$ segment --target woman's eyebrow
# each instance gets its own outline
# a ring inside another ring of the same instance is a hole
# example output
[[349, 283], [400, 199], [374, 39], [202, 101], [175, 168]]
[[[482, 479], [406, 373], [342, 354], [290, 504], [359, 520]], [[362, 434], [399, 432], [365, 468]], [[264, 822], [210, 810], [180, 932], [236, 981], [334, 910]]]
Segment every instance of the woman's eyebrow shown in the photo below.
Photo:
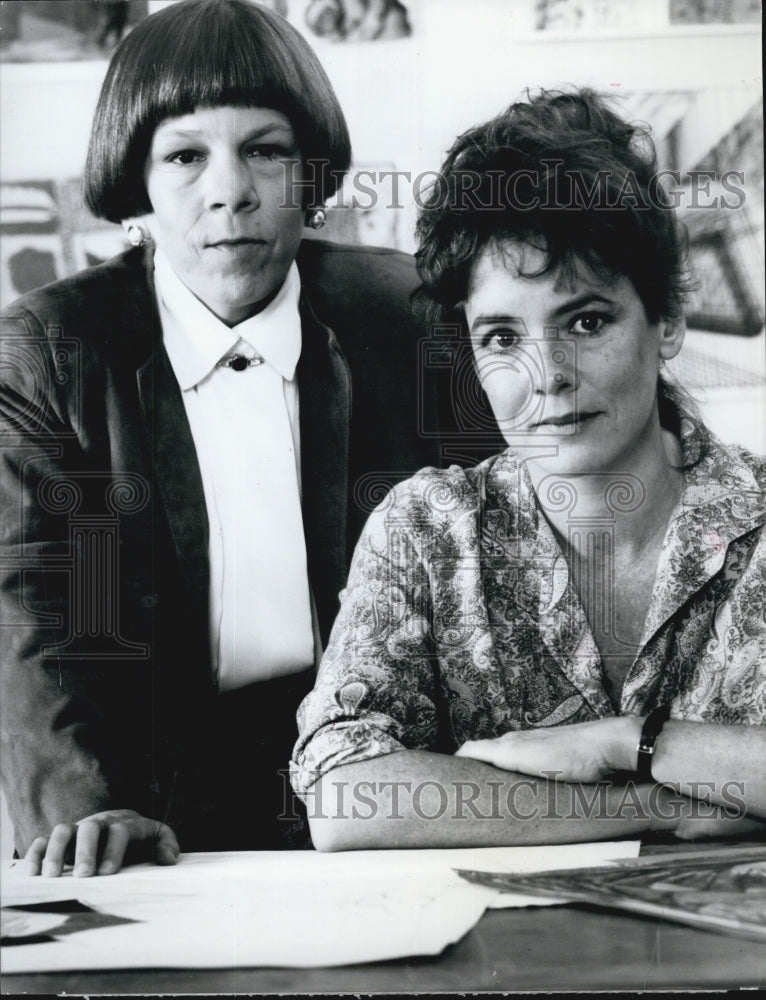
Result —
[[551, 314], [552, 317], [559, 317], [581, 308], [587, 305], [596, 304], [615, 305], [612, 299], [594, 292], [587, 292], [565, 302], [554, 309]]
[[253, 129], [245, 134], [240, 141], [246, 142], [276, 133], [288, 138], [294, 139], [294, 133], [291, 126], [279, 123], [271, 123]]
[[[559, 318], [585, 306], [597, 304], [614, 305], [614, 301], [610, 298], [595, 292], [587, 292], [570, 299], [556, 307], [550, 314], [552, 319]], [[471, 331], [483, 326], [501, 323], [523, 325], [524, 321], [522, 317], [509, 314], [482, 314], [477, 317], [471, 325]]]
[[478, 316], [471, 325], [471, 332], [481, 326], [502, 323], [510, 324], [515, 323], [523, 323], [523, 320], [519, 317], [508, 314], [489, 314]]
[[180, 128], [172, 126], [159, 126], [156, 131], [155, 136], [160, 139], [165, 138], [183, 138], [192, 139], [199, 138], [202, 130]]
[[[291, 126], [275, 122], [266, 124], [255, 128], [244, 135], [238, 142], [248, 142], [274, 133], [278, 133], [286, 137], [295, 138]], [[177, 128], [173, 126], [167, 126], [161, 132], [158, 128], [159, 138], [181, 139], [198, 139], [205, 136], [205, 131], [201, 129], [185, 128]]]

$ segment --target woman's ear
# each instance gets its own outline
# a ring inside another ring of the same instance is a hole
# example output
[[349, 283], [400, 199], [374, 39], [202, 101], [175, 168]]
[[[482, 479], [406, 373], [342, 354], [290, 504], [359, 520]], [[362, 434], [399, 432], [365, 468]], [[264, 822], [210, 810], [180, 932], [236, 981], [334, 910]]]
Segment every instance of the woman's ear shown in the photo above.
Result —
[[685, 317], [681, 316], [673, 319], [662, 319], [658, 325], [659, 333], [659, 352], [661, 360], [670, 360], [678, 354], [683, 344], [686, 331]]

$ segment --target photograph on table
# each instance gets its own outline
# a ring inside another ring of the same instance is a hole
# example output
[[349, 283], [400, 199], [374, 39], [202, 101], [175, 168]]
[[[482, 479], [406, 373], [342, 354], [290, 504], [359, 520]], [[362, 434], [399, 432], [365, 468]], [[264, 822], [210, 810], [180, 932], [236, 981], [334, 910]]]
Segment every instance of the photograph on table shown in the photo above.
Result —
[[543, 872], [525, 876], [469, 871], [460, 872], [466, 880], [511, 893], [524, 892], [649, 915], [753, 941], [766, 942], [766, 847], [735, 847], [728, 851], [698, 851], [670, 859], [655, 856], [617, 862], [611, 866], [584, 870]]

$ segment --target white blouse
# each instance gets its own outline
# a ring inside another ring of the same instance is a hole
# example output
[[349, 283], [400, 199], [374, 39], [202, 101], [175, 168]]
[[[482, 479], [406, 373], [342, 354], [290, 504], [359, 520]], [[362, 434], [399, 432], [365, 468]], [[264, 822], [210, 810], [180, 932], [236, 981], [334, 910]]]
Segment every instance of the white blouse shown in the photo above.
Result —
[[[319, 644], [309, 585], [301, 508], [299, 404], [296, 368], [301, 349], [301, 329], [298, 305], [301, 281], [294, 262], [278, 295], [261, 313], [230, 329], [190, 292], [173, 270], [166, 256], [158, 250], [155, 257], [155, 278], [164, 343], [181, 391], [199, 462], [209, 522], [211, 656], [220, 689], [229, 690], [257, 681], [302, 671], [316, 662]], [[220, 365], [221, 361], [236, 354], [264, 360], [240, 370]]]

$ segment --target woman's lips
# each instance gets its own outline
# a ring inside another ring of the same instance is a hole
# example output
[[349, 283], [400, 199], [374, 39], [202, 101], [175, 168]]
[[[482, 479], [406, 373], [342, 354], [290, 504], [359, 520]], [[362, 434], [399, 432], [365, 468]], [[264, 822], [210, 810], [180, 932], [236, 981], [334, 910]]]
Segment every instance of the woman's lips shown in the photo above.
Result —
[[268, 250], [268, 245], [266, 240], [246, 238], [242, 237], [217, 241], [208, 245], [208, 249], [214, 253], [223, 266], [235, 268], [260, 266], [260, 262], [264, 260]]
[[219, 240], [208, 244], [208, 248], [234, 249], [244, 247], [248, 247], [260, 245], [265, 245], [266, 240], [244, 237]]
[[555, 417], [551, 416], [533, 425], [533, 429], [558, 428], [576, 428], [592, 420], [596, 417], [600, 415], [601, 411], [588, 411], [584, 412], [571, 413]]

